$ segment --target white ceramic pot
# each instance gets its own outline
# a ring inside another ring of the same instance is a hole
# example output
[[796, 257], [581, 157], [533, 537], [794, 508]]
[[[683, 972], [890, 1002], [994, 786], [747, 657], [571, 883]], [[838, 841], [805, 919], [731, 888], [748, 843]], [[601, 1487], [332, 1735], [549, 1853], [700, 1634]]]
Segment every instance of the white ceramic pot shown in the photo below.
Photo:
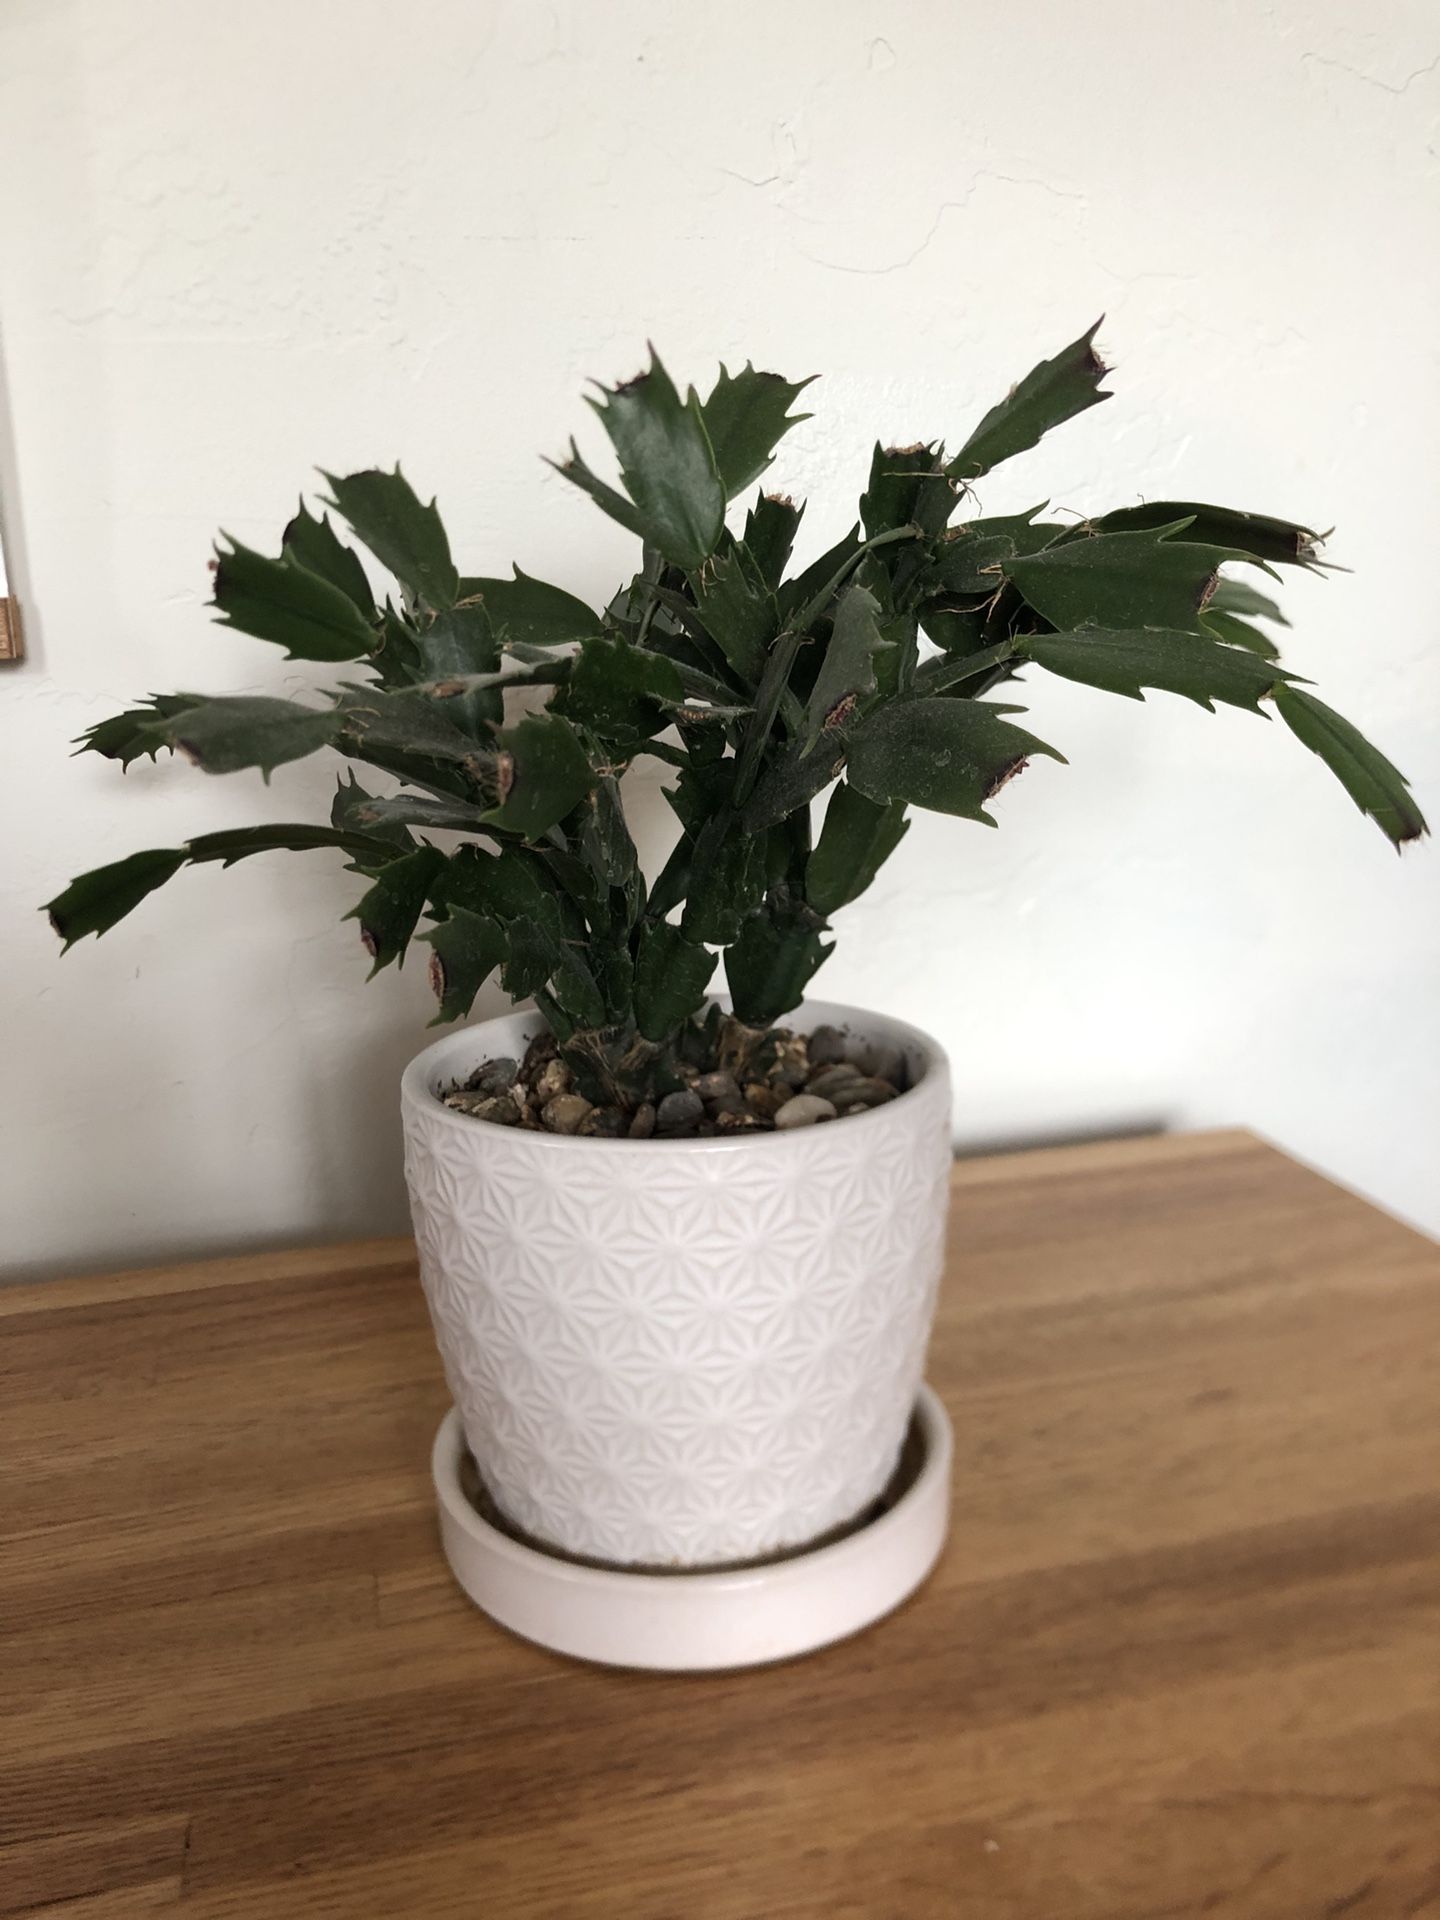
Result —
[[856, 1009], [814, 1001], [786, 1018], [797, 1029], [827, 1023], [905, 1051], [912, 1089], [866, 1114], [784, 1133], [681, 1141], [583, 1139], [495, 1127], [445, 1108], [436, 1096], [492, 1057], [519, 1056], [540, 1023], [535, 1013], [509, 1015], [446, 1035], [413, 1060], [402, 1080], [406, 1165], [421, 1273], [450, 1389], [482, 1477], [506, 1519], [537, 1542], [617, 1565], [705, 1567], [745, 1561], [806, 1544], [863, 1515], [891, 1479], [918, 1394], [942, 1261], [950, 1159], [950, 1085], [944, 1052], [914, 1027]]

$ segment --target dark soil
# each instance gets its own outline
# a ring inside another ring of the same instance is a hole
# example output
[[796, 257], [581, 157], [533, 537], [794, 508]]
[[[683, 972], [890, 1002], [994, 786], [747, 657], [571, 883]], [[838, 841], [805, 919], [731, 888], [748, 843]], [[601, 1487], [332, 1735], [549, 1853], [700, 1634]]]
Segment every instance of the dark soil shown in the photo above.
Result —
[[596, 1105], [576, 1089], [574, 1077], [549, 1032], [535, 1036], [521, 1061], [506, 1057], [487, 1062], [465, 1081], [439, 1096], [447, 1106], [487, 1123], [590, 1137], [679, 1139], [787, 1130], [864, 1112], [896, 1098], [910, 1083], [902, 1050], [869, 1043], [825, 1025], [806, 1035], [779, 1026], [759, 1031], [727, 1017], [711, 1021], [698, 1059], [676, 1063], [677, 1087], [659, 1098], [630, 1105]]

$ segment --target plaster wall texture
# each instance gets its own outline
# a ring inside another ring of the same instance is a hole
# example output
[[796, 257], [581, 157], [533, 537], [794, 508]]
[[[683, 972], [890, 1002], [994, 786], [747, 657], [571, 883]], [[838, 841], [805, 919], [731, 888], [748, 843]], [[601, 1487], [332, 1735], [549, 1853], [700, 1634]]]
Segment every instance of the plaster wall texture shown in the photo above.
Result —
[[[1103, 312], [1117, 395], [984, 484], [987, 510], [1209, 496], [1337, 528], [1330, 554], [1353, 571], [1287, 581], [1291, 663], [1378, 740], [1440, 812], [1440, 649], [1434, 629], [1440, 482], [1436, 227], [1440, 28], [1429, 0], [1210, 5], [1199, 17], [1136, 0], [774, 5], [544, 4], [181, 5], [180, 0], [11, 0], [0, 15], [1, 490], [32, 654], [0, 677], [0, 938], [5, 956], [0, 1271], [39, 1273], [404, 1226], [397, 1081], [433, 1010], [421, 965], [366, 989], [349, 879], [332, 856], [282, 856], [183, 876], [121, 928], [61, 961], [37, 905], [83, 867], [209, 829], [325, 809], [334, 775], [315, 762], [259, 779], [65, 757], [80, 730], [147, 690], [298, 690], [305, 678], [265, 645], [206, 625], [207, 560], [215, 527], [270, 545], [313, 472], [393, 461], [439, 498], [465, 571], [524, 567], [601, 600], [628, 566], [629, 540], [535, 457], [597, 430], [578, 399], [585, 379], [633, 373], [651, 336], [677, 375], [706, 383], [718, 358], [825, 376], [772, 478], [808, 499], [811, 552], [849, 525], [873, 439], [958, 438], [1009, 383]], [[1034, 675], [1030, 723], [1071, 759], [1036, 764], [999, 799], [1000, 832], [924, 814], [869, 896], [848, 911], [816, 991], [911, 1019], [950, 1049], [961, 1145], [1141, 1126], [1245, 1122], [1407, 1217], [1440, 1228], [1440, 869], [1424, 847], [1399, 858], [1280, 726], [1152, 694], [1145, 707]], [[647, 842], [661, 848], [666, 814], [650, 774], [637, 781]]]

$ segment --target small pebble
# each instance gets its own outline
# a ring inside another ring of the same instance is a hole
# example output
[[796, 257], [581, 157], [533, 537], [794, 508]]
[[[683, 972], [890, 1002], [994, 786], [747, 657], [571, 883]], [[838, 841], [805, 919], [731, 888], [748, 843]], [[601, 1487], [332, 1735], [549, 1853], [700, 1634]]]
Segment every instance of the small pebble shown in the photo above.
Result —
[[773, 1045], [773, 1061], [768, 1070], [768, 1077], [795, 1088], [802, 1087], [808, 1077], [810, 1066], [807, 1037], [782, 1031], [776, 1033]]
[[471, 1079], [474, 1090], [489, 1094], [503, 1094], [516, 1082], [519, 1071], [519, 1063], [513, 1058], [501, 1057], [484, 1064]]
[[723, 1133], [769, 1130], [766, 1120], [754, 1111], [743, 1107], [739, 1109], [723, 1109], [716, 1115], [714, 1124], [717, 1131]]
[[839, 1063], [847, 1059], [847, 1054], [845, 1038], [838, 1028], [827, 1025], [821, 1025], [813, 1030], [809, 1036], [808, 1054], [812, 1067]]
[[869, 1043], [857, 1047], [852, 1056], [855, 1063], [866, 1076], [887, 1081], [898, 1091], [905, 1086], [905, 1056], [899, 1047], [882, 1043]]
[[836, 1117], [836, 1108], [829, 1100], [810, 1093], [802, 1093], [794, 1096], [783, 1104], [775, 1115], [774, 1124], [777, 1129], [785, 1130], [830, 1120]]
[[542, 1109], [541, 1118], [545, 1128], [555, 1133], [575, 1134], [592, 1110], [591, 1103], [578, 1093], [560, 1092], [552, 1096]]
[[824, 1066], [810, 1077], [806, 1090], [822, 1098], [833, 1100], [864, 1079], [859, 1069], [849, 1063], [837, 1063]]
[[749, 1082], [744, 1089], [745, 1101], [750, 1110], [763, 1120], [772, 1120], [788, 1096], [788, 1090], [781, 1092], [764, 1082]]
[[597, 1107], [584, 1117], [577, 1131], [583, 1137], [617, 1138], [625, 1132], [627, 1124], [626, 1116], [618, 1107]]
[[653, 1104], [646, 1102], [638, 1107], [631, 1119], [629, 1127], [629, 1138], [639, 1140], [648, 1139], [654, 1134], [656, 1125], [656, 1110]]
[[694, 1091], [688, 1088], [667, 1094], [659, 1103], [656, 1112], [656, 1130], [658, 1134], [672, 1136], [692, 1131], [704, 1112], [702, 1098]]
[[478, 1116], [481, 1108], [487, 1104], [491, 1096], [466, 1088], [456, 1088], [442, 1096], [443, 1104], [455, 1111], [470, 1115]]
[[567, 1065], [557, 1057], [548, 1062], [535, 1083], [535, 1091], [538, 1101], [543, 1105], [560, 1095], [568, 1094], [573, 1089], [573, 1077]]
[[896, 1087], [888, 1080], [877, 1078], [860, 1078], [844, 1088], [839, 1098], [846, 1106], [875, 1107], [898, 1097]]
[[548, 1030], [543, 1029], [534, 1035], [527, 1046], [520, 1070], [520, 1078], [529, 1084], [537, 1073], [544, 1062], [555, 1057], [557, 1053], [557, 1044], [554, 1037]]
[[740, 1097], [739, 1087], [733, 1076], [728, 1072], [721, 1070], [700, 1075], [693, 1083], [693, 1090], [705, 1103], [738, 1101]]

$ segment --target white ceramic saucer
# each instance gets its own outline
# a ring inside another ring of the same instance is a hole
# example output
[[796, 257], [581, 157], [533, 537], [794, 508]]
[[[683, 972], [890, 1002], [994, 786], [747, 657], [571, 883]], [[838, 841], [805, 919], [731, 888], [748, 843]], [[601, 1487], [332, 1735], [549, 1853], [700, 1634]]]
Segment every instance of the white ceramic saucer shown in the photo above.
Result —
[[458, 1415], [452, 1407], [439, 1428], [431, 1457], [443, 1545], [450, 1566], [464, 1592], [493, 1619], [526, 1639], [563, 1654], [608, 1665], [676, 1671], [739, 1668], [794, 1657], [855, 1633], [890, 1612], [921, 1585], [938, 1558], [947, 1531], [953, 1439], [949, 1418], [935, 1393], [923, 1386], [916, 1407], [915, 1428], [923, 1454], [914, 1477], [885, 1512], [838, 1540], [775, 1562], [728, 1570], [667, 1573], [619, 1570], [577, 1563], [523, 1543], [489, 1523], [473, 1506], [460, 1483], [464, 1444]]

